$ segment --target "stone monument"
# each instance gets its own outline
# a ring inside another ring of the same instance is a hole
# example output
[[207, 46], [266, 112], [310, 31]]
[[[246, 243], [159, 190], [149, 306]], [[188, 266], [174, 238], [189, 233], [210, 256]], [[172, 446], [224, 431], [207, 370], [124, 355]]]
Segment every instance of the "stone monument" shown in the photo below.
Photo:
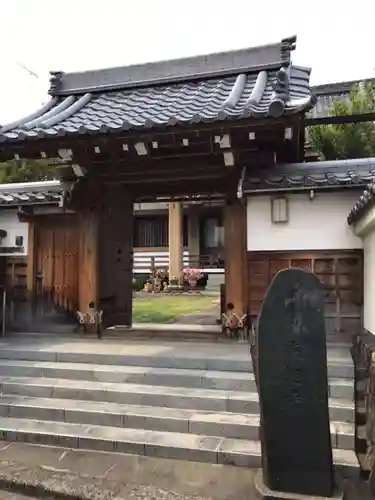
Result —
[[303, 495], [336, 498], [330, 430], [328, 398], [326, 338], [323, 310], [323, 287], [314, 274], [300, 269], [288, 269], [278, 273], [268, 289], [259, 318], [255, 338], [255, 367], [261, 410], [261, 431], [263, 475], [258, 475], [255, 482], [256, 490], [261, 497], [269, 499], [284, 498], [304, 498]]

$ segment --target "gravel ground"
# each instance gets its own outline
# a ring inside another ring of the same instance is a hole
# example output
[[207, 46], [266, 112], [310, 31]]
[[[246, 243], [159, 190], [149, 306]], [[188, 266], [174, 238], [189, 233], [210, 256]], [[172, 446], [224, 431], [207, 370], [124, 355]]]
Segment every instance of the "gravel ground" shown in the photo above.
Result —
[[[100, 478], [85, 477], [76, 474], [46, 470], [38, 468], [20, 468], [15, 464], [8, 464], [8, 466], [0, 469], [0, 500], [27, 500], [27, 498], [42, 498], [46, 500], [78, 499], [89, 500], [186, 500], [213, 500], [209, 498], [193, 495], [186, 495], [154, 487], [135, 484], [126, 484], [116, 481], [111, 481]], [[7, 486], [8, 481], [12, 483], [11, 488], [12, 492], [4, 490]]]
[[[8, 464], [8, 470], [4, 475], [4, 469], [0, 470], [0, 500], [24, 500], [36, 498], [46, 500], [171, 500], [213, 500], [212, 498], [195, 495], [188, 495], [150, 486], [134, 484], [126, 484], [116, 481], [109, 481], [102, 478], [92, 478], [70, 473], [43, 470], [36, 468], [19, 470], [15, 464]], [[346, 485], [346, 500], [370, 500], [374, 498], [368, 492], [367, 484], [361, 481], [355, 481]], [[11, 491], [1, 489], [7, 486], [5, 483], [8, 479], [12, 481]], [[255, 495], [247, 494], [245, 500], [255, 500]], [[227, 500], [236, 500], [230, 498]]]
[[[129, 485], [122, 490], [120, 494], [107, 498], [126, 500], [208, 500], [201, 497], [182, 496], [179, 494], [147, 486], [133, 486]], [[0, 500], [29, 500], [35, 498], [41, 499], [40, 496], [31, 497], [31, 496], [4, 490], [0, 490]], [[56, 500], [57, 498], [52, 495], [50, 496], [43, 496], [43, 500]], [[104, 498], [102, 495], [100, 498]]]

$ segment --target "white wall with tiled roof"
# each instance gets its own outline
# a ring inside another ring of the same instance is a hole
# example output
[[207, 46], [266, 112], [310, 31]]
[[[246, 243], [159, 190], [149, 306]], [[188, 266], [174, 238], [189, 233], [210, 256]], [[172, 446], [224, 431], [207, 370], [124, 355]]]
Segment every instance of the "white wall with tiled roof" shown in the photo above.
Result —
[[357, 191], [342, 190], [338, 192], [327, 192], [319, 191], [314, 193], [312, 201], [309, 196], [309, 191], [302, 193], [285, 195], [288, 201], [288, 222], [272, 223], [271, 212], [271, 204], [272, 196], [251, 196], [247, 198], [247, 251], [331, 250], [340, 250], [359, 249], [363, 247], [363, 242], [347, 224], [347, 215], [358, 197]]
[[363, 297], [364, 301], [363, 310], [363, 327], [368, 331], [375, 335], [375, 257], [375, 208], [374, 206], [370, 209], [353, 224], [353, 231], [363, 240], [363, 280]]
[[0, 256], [27, 256], [28, 246], [28, 222], [21, 222], [18, 217], [18, 207], [3, 210], [0, 210], [0, 229], [6, 231], [6, 236], [1, 239], [0, 247], [3, 248], [16, 247], [19, 241], [16, 241], [17, 236], [22, 238], [22, 250], [15, 252], [5, 252], [1, 251]]

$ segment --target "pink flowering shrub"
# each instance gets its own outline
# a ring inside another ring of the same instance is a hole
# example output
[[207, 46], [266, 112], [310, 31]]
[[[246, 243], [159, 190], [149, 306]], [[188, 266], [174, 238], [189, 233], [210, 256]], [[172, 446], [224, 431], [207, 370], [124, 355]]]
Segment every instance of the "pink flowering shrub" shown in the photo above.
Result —
[[193, 280], [196, 281], [202, 277], [202, 271], [201, 269], [193, 268], [184, 268], [182, 272], [184, 281], [188, 281], [188, 282]]

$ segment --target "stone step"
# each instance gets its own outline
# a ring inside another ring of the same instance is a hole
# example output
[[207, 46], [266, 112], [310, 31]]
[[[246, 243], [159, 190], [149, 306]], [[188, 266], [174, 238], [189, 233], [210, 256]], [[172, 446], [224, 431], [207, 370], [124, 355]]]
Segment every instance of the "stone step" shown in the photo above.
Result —
[[[71, 423], [53, 422], [42, 420], [21, 419], [0, 417], [0, 435], [2, 439], [10, 441], [21, 441], [72, 448], [90, 449], [122, 453], [169, 458], [238, 466], [250, 468], [261, 468], [261, 455], [260, 442], [251, 440], [225, 438], [173, 432], [166, 432]], [[359, 466], [357, 458], [354, 452], [349, 450], [333, 449], [335, 467], [345, 477], [357, 477], [359, 472]]]
[[[145, 354], [138, 354], [136, 350], [130, 354], [128, 349], [122, 356], [117, 345], [111, 345], [109, 340], [107, 344], [103, 343], [103, 351], [108, 345], [113, 347], [113, 353], [99, 351], [94, 343], [95, 352], [87, 352], [90, 344], [84, 352], [72, 351], [74, 344], [70, 345], [67, 351], [53, 351], [49, 349], [44, 350], [40, 349], [8, 348], [4, 345], [0, 351], [0, 359], [7, 360], [41, 361], [75, 363], [84, 363], [102, 365], [133, 366], [155, 368], [172, 368], [194, 370], [244, 372], [249, 373], [253, 372], [248, 343], [243, 343], [243, 353], [231, 354], [229, 345], [217, 345], [220, 356], [208, 355], [207, 350], [200, 344], [178, 344], [183, 347], [176, 349], [175, 344], [173, 349], [169, 349], [167, 344], [161, 344], [157, 347], [151, 346], [149, 355]], [[339, 378], [353, 379], [354, 375], [353, 363], [350, 355], [342, 356], [334, 352], [333, 356], [328, 356], [328, 377]], [[211, 351], [215, 351], [215, 344], [211, 344]]]
[[[177, 387], [229, 390], [253, 392], [257, 390], [253, 373], [245, 372], [234, 372], [195, 370], [164, 368], [152, 368], [137, 366], [96, 365], [81, 363], [36, 362], [11, 360], [0, 360], [0, 376], [17, 377], [41, 377], [117, 383], [127, 383]], [[353, 381], [349, 379], [329, 378], [329, 393], [330, 397], [354, 400]]]
[[[259, 413], [259, 402], [257, 392], [253, 392], [211, 389], [191, 389], [182, 387], [154, 386], [142, 384], [96, 382], [67, 379], [20, 377], [0, 377], [1, 393], [7, 395], [15, 395], [40, 398], [52, 398], [112, 402], [124, 404], [165, 407], [180, 409], [189, 409], [222, 412], [253, 414]], [[354, 401], [336, 398], [329, 399], [331, 421], [354, 422]]]
[[[189, 433], [200, 435], [218, 436], [227, 438], [257, 440], [259, 439], [260, 416], [256, 414], [239, 414], [224, 412], [214, 412], [158, 407], [130, 405], [102, 402], [98, 402], [61, 399], [33, 398], [2, 395], [0, 399], [0, 417], [22, 418], [92, 425], [99, 425], [115, 427], [142, 429], [170, 432]], [[354, 436], [355, 432], [353, 423], [331, 422], [331, 429], [332, 447], [346, 449], [354, 449]]]

